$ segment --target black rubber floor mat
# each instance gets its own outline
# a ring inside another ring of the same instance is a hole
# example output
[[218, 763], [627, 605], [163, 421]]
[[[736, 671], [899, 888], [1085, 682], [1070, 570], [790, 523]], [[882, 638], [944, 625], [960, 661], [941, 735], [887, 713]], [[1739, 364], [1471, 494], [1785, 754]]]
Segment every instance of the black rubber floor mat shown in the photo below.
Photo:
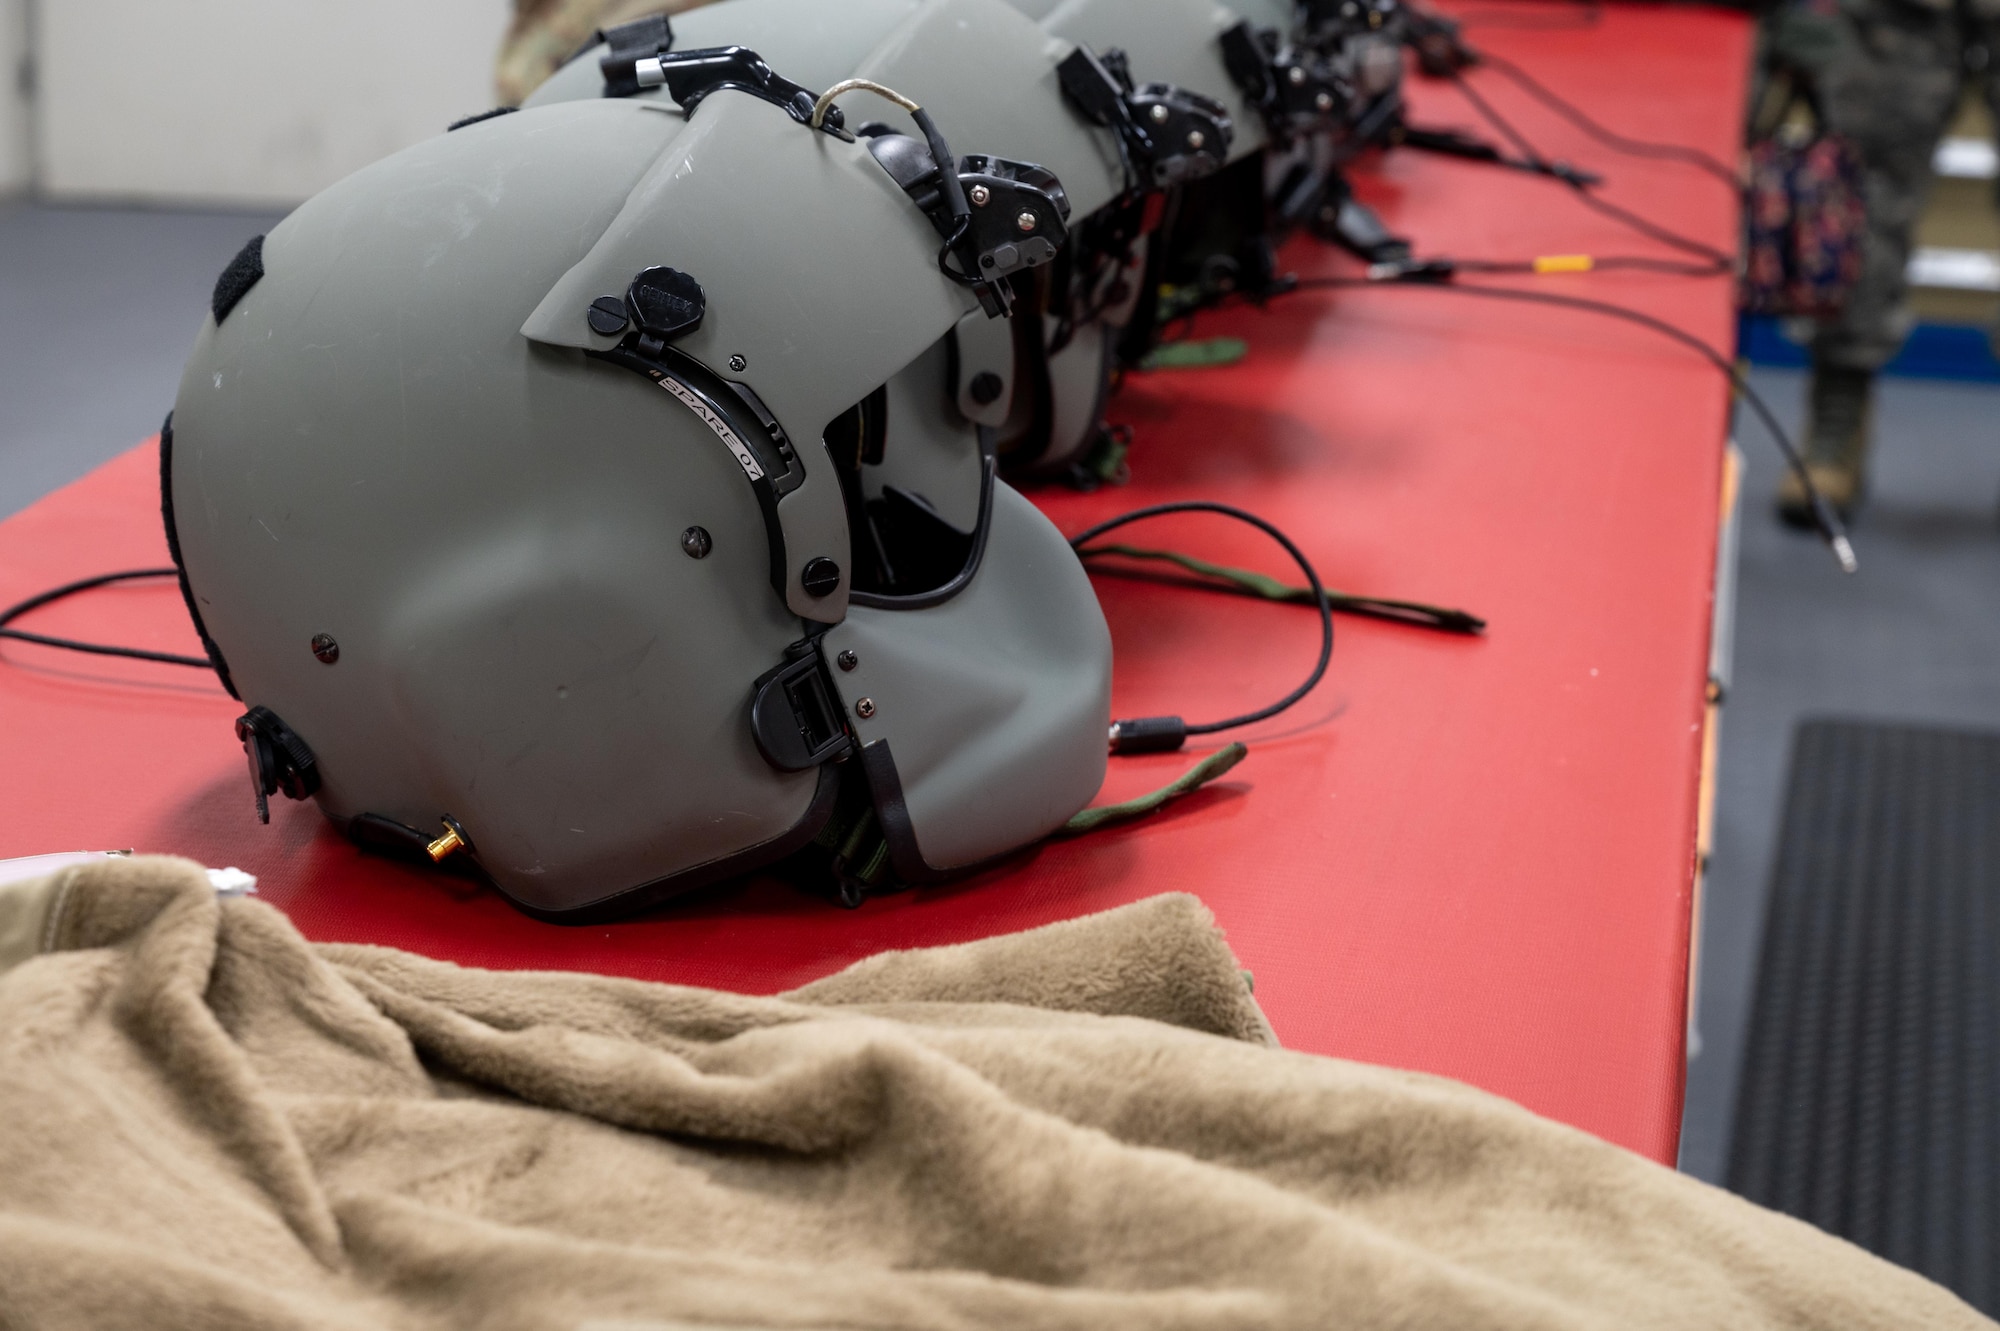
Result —
[[1987, 1313], [2000, 1312], [2000, 735], [1821, 720], [1798, 727], [1730, 1157], [1729, 1186], [1744, 1197], [1804, 1219], [1941, 1282]]

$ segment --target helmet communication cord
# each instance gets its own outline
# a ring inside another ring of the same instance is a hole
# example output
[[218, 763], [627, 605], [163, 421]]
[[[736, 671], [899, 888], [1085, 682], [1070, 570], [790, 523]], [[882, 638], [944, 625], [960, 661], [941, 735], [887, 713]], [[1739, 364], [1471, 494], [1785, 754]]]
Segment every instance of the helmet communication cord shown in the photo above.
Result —
[[1845, 573], [1855, 573], [1859, 566], [1850, 540], [1836, 511], [1814, 484], [1798, 448], [1745, 375], [1728, 359], [1699, 338], [1653, 315], [1608, 302], [1556, 293], [1457, 283], [1435, 279], [1448, 274], [1421, 275], [1371, 272], [1370, 276], [1305, 278], [1298, 280], [1290, 290], [1360, 288], [1391, 286], [1456, 292], [1477, 297], [1576, 309], [1626, 321], [1666, 337], [1700, 354], [1725, 376], [1750, 407], [1810, 497], [1816, 528]]
[[977, 275], [955, 271], [947, 261], [972, 225], [971, 207], [955, 167], [956, 159], [928, 112], [913, 100], [880, 83], [862, 78], [851, 78], [836, 83], [819, 96], [813, 107], [809, 124], [815, 131], [823, 125], [837, 98], [848, 91], [866, 91], [889, 100], [910, 115], [938, 168], [938, 183], [951, 220], [951, 229], [937, 255], [938, 267], [945, 276], [962, 285], [978, 285]]
[[[1385, 285], [1421, 286], [1487, 298], [1578, 309], [1636, 324], [1691, 348], [1720, 370], [1758, 418], [1809, 496], [1815, 527], [1845, 573], [1855, 573], [1859, 563], [1838, 513], [1816, 487], [1794, 442], [1740, 369], [1701, 339], [1653, 315], [1612, 303], [1556, 293], [1462, 284], [1451, 281], [1457, 272], [1546, 274], [1628, 269], [1692, 277], [1725, 276], [1734, 271], [1735, 261], [1722, 250], [1682, 235], [1595, 195], [1573, 171], [1548, 159], [1471, 85], [1457, 65], [1446, 65], [1439, 72], [1452, 79], [1479, 113], [1510, 141], [1532, 167], [1570, 185], [1579, 201], [1648, 237], [1697, 257], [1700, 264], [1635, 256], [1550, 255], [1527, 261], [1458, 261], [1445, 258], [1413, 259], [1371, 265], [1366, 276], [1294, 279], [1276, 292]], [[1626, 155], [1685, 162], [1740, 189], [1739, 176], [1710, 154], [1689, 147], [1631, 139], [1607, 129], [1504, 58], [1465, 47], [1466, 63], [1490, 66], [1597, 141]]]
[[1210, 734], [1247, 725], [1277, 715], [1301, 700], [1318, 684], [1328, 668], [1334, 645], [1332, 604], [1312, 564], [1294, 542], [1268, 521], [1241, 509], [1216, 502], [1190, 500], [1146, 506], [1102, 522], [1069, 539], [1071, 547], [1084, 557], [1090, 542], [1113, 530], [1143, 520], [1179, 512], [1206, 512], [1222, 515], [1258, 528], [1282, 546], [1304, 574], [1321, 621], [1321, 645], [1315, 665], [1306, 680], [1276, 703], [1244, 714], [1212, 722], [1189, 724], [1177, 715], [1114, 720], [1108, 735], [1113, 754], [1174, 751], [1180, 749], [1189, 735]]
[[1734, 258], [1718, 248], [1682, 235], [1594, 194], [1589, 186], [1561, 163], [1552, 163], [1459, 72], [1454, 70], [1448, 76], [1476, 110], [1520, 151], [1525, 159], [1540, 171], [1568, 184], [1579, 201], [1592, 209], [1653, 240], [1702, 259], [1717, 275], [1734, 271]]
[[179, 576], [176, 569], [170, 567], [116, 572], [78, 580], [35, 595], [0, 611], [0, 637], [91, 654], [129, 658], [210, 670], [214, 664], [207, 658], [95, 643], [29, 632], [7, 627], [12, 621], [37, 608], [80, 592], [109, 584], [140, 579]]
[[[1314, 599], [1310, 588], [1290, 585], [1262, 573], [1218, 564], [1178, 552], [1113, 543], [1077, 550], [1083, 559], [1106, 556], [1170, 563], [1195, 576], [1190, 585], [1266, 600], [1311, 605]], [[1327, 591], [1326, 598], [1334, 611], [1448, 633], [1476, 635], [1485, 630], [1487, 621], [1467, 611], [1408, 600], [1363, 596]]]
[[1741, 177], [1713, 155], [1692, 147], [1633, 139], [1609, 129], [1535, 79], [1511, 60], [1481, 50], [1476, 53], [1475, 63], [1491, 68], [1515, 83], [1536, 100], [1607, 148], [1629, 156], [1682, 162], [1707, 172], [1734, 188], [1741, 188]]

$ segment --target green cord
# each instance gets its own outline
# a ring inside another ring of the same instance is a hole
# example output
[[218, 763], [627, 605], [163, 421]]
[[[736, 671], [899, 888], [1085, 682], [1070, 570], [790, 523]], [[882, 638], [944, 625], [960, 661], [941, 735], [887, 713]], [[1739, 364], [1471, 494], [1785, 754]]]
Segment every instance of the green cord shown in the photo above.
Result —
[[1221, 776], [1239, 763], [1247, 754], [1247, 747], [1241, 742], [1233, 742], [1203, 759], [1172, 783], [1143, 796], [1117, 804], [1088, 808], [1073, 816], [1062, 829], [1063, 833], [1073, 835], [1090, 832], [1110, 823], [1126, 820], [1149, 813], [1181, 795], [1191, 792]]
[[[1280, 602], [1312, 604], [1313, 594], [1309, 588], [1290, 585], [1268, 575], [1211, 562], [1177, 552], [1118, 544], [1105, 544], [1078, 550], [1080, 558], [1108, 555], [1172, 563], [1193, 574], [1215, 580], [1221, 589]], [[1327, 600], [1334, 610], [1455, 633], [1478, 634], [1486, 629], [1486, 621], [1465, 611], [1412, 601], [1360, 596], [1328, 591]]]
[[[888, 845], [871, 804], [862, 804], [848, 812], [837, 812], [814, 841], [830, 854], [830, 868], [842, 905], [857, 907], [872, 890], [897, 887]], [[1234, 767], [1247, 754], [1246, 746], [1237, 741], [1207, 756], [1171, 784], [1146, 795], [1122, 803], [1084, 809], [1051, 835], [1080, 835], [1110, 824], [1145, 815], [1178, 797], [1211, 782]]]
[[1205, 339], [1187, 339], [1160, 344], [1141, 359], [1139, 368], [1146, 371], [1217, 367], [1239, 363], [1247, 354], [1247, 344], [1243, 339], [1234, 337], [1216, 337]]

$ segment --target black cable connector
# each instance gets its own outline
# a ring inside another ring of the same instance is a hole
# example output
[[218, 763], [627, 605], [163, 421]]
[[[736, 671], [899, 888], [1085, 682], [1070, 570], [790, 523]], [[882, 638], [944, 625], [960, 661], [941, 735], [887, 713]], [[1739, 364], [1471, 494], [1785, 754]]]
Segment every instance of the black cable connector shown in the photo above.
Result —
[[1109, 728], [1110, 751], [1115, 754], [1130, 754], [1177, 751], [1184, 745], [1188, 732], [1186, 722], [1178, 716], [1157, 716], [1114, 721]]

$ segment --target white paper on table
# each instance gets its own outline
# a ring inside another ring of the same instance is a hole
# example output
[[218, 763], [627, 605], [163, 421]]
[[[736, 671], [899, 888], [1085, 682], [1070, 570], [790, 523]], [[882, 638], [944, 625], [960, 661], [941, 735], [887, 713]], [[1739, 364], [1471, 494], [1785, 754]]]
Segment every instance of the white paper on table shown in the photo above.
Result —
[[[132, 854], [131, 850], [61, 852], [0, 860], [0, 886], [53, 873], [63, 868], [97, 861], [109, 857], [124, 857]], [[255, 876], [234, 867], [206, 870], [209, 881], [219, 897], [227, 898], [256, 893], [257, 880]]]

